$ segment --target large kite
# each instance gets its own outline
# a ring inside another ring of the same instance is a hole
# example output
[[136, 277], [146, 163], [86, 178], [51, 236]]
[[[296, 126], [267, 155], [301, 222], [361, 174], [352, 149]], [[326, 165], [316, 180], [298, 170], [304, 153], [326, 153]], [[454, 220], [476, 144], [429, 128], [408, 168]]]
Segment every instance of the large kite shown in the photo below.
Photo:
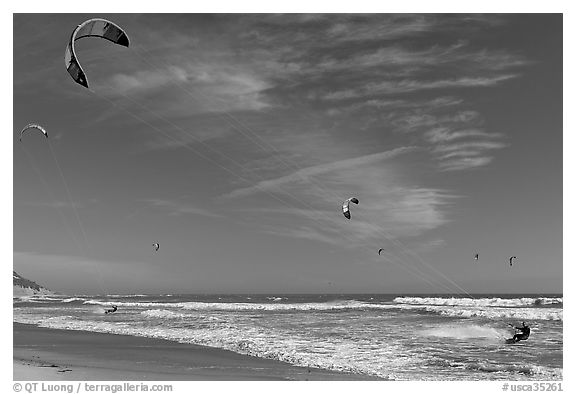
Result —
[[65, 52], [65, 65], [68, 72], [77, 83], [87, 88], [89, 87], [87, 78], [77, 58], [74, 45], [77, 40], [86, 37], [97, 37], [105, 39], [122, 46], [129, 47], [129, 39], [125, 32], [117, 25], [107, 20], [96, 18], [87, 20], [76, 27], [73, 32]]

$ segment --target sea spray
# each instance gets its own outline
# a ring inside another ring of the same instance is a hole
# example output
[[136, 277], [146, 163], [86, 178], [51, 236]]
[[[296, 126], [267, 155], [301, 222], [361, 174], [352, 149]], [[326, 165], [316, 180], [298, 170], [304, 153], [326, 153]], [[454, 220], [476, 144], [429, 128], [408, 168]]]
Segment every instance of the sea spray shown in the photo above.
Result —
[[440, 337], [444, 338], [465, 339], [479, 338], [484, 339], [492, 339], [496, 340], [504, 338], [509, 334], [508, 330], [501, 328], [499, 329], [494, 327], [488, 326], [472, 325], [468, 324], [456, 325], [451, 324], [447, 325], [444, 325], [421, 331], [421, 335]]

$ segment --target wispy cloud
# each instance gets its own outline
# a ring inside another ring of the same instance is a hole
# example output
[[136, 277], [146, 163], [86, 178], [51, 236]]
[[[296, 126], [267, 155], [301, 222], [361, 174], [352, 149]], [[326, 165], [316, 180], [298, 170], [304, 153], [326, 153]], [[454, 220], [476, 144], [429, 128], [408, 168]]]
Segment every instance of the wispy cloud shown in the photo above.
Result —
[[173, 216], [192, 215], [209, 217], [216, 218], [222, 217], [222, 215], [213, 212], [206, 209], [190, 203], [178, 201], [169, 200], [165, 199], [144, 199], [143, 202], [151, 206], [151, 207], [165, 211], [169, 215]]
[[454, 112], [439, 115], [435, 113], [443, 108], [421, 107], [417, 109], [404, 112], [395, 113], [390, 121], [396, 132], [408, 133], [417, 132], [429, 132], [432, 130], [447, 128], [451, 129], [468, 127], [467, 128], [478, 126], [482, 121], [481, 115], [477, 111], [471, 110], [462, 110], [458, 109]]
[[434, 151], [440, 153], [445, 153], [472, 149], [477, 150], [499, 149], [503, 148], [507, 146], [507, 144], [500, 142], [481, 141], [479, 142], [475, 141], [473, 142], [468, 142], [458, 143], [446, 145], [440, 145], [435, 148], [434, 147]]
[[428, 145], [433, 157], [438, 163], [439, 171], [453, 171], [470, 169], [486, 165], [492, 162], [493, 158], [488, 152], [508, 147], [508, 143], [504, 142], [505, 135], [498, 132], [488, 132], [484, 127], [484, 119], [478, 111], [469, 109], [462, 109], [462, 104], [457, 103], [452, 107], [433, 106], [414, 108], [400, 109], [395, 112], [391, 112], [387, 120], [395, 132], [418, 135], [424, 144]]
[[[368, 187], [363, 187], [362, 193], [356, 195], [372, 195], [371, 199], [365, 200], [361, 199], [359, 205], [352, 208], [352, 221], [344, 218], [339, 205], [330, 200], [330, 196], [315, 195], [317, 209], [300, 209], [299, 207], [271, 209], [259, 213], [269, 216], [275, 213], [283, 216], [282, 225], [274, 224], [260, 225], [261, 230], [274, 235], [314, 240], [344, 247], [356, 248], [363, 245], [419, 235], [450, 222], [443, 207], [454, 202], [456, 196], [442, 190], [417, 187], [387, 185], [383, 189], [380, 183]], [[370, 171], [369, 179], [380, 178], [375, 171]], [[325, 210], [326, 202], [332, 210]], [[299, 219], [289, 222], [288, 217]], [[258, 215], [255, 210], [251, 215]]]
[[390, 99], [382, 98], [359, 101], [352, 104], [345, 104], [340, 106], [336, 105], [332, 106], [326, 111], [328, 115], [334, 115], [351, 114], [355, 112], [360, 112], [372, 110], [378, 111], [385, 110], [399, 110], [422, 109], [430, 111], [435, 111], [457, 106], [462, 104], [463, 100], [458, 98], [447, 96], [441, 96], [436, 98], [428, 100], [420, 100]]
[[318, 97], [326, 100], [334, 100], [355, 99], [365, 97], [380, 95], [386, 95], [408, 93], [424, 90], [457, 88], [486, 87], [494, 86], [501, 82], [518, 77], [517, 73], [503, 75], [479, 77], [464, 77], [456, 79], [426, 80], [407, 80], [376, 82], [370, 82], [358, 88], [331, 91]]
[[[249, 38], [261, 45], [277, 46], [281, 43], [292, 43], [296, 48], [300, 47], [306, 50], [322, 45], [326, 46], [337, 47], [357, 41], [374, 40], [388, 40], [412, 37], [433, 30], [437, 25], [439, 21], [422, 14], [381, 14], [376, 18], [369, 14], [283, 14], [279, 15], [260, 15], [245, 18], [243, 38]], [[308, 40], [311, 35], [316, 40]]]
[[195, 115], [209, 112], [216, 113], [232, 111], [257, 111], [267, 108], [272, 105], [262, 93], [271, 86], [265, 77], [250, 69], [249, 65], [231, 64], [234, 59], [219, 60], [215, 59], [204, 63], [172, 65], [165, 65], [132, 72], [130, 74], [120, 73], [115, 74], [99, 84], [100, 91], [109, 97], [116, 98], [123, 97], [145, 105], [152, 105], [149, 101], [153, 99], [153, 108], [166, 116], [175, 117], [181, 117]]
[[374, 39], [387, 40], [413, 36], [427, 32], [434, 28], [434, 21], [424, 15], [388, 15], [384, 17], [384, 21], [377, 23], [366, 15], [345, 15], [335, 19], [332, 25], [326, 30], [328, 37], [341, 43]]
[[277, 188], [284, 184], [293, 182], [304, 181], [311, 177], [332, 172], [355, 168], [364, 166], [395, 157], [408, 152], [414, 151], [417, 147], [402, 147], [392, 150], [333, 162], [318, 165], [301, 169], [290, 174], [273, 179], [261, 181], [252, 186], [235, 190], [224, 196], [230, 198], [245, 197], [254, 193]]
[[167, 68], [155, 70], [146, 70], [134, 72], [127, 74], [123, 73], [117, 74], [111, 76], [104, 92], [110, 94], [134, 94], [138, 92], [152, 92], [160, 88], [168, 85], [187, 82], [188, 78], [187, 72], [183, 69], [179, 67], [167, 67]]
[[[402, 237], [411, 237], [439, 227], [449, 222], [449, 207], [458, 198], [455, 194], [446, 190], [415, 185], [398, 172], [392, 157], [400, 158], [402, 153], [412, 152], [416, 154], [419, 150], [413, 146], [401, 149], [304, 168], [297, 172], [259, 183], [262, 188], [250, 187], [237, 189], [227, 195], [228, 198], [251, 195], [265, 190], [280, 197], [280, 202], [263, 194], [259, 198], [249, 199], [246, 203], [257, 202], [257, 207], [249, 208], [243, 205], [234, 209], [250, 213], [243, 216], [263, 231], [274, 235], [314, 240], [350, 248], [356, 248], [367, 243]], [[342, 215], [341, 208], [342, 200], [351, 196], [359, 198], [361, 204], [352, 206], [352, 220], [348, 220]], [[391, 161], [387, 164], [381, 163], [386, 157]], [[269, 202], [262, 207], [262, 198]]]
[[495, 133], [489, 133], [482, 130], [477, 129], [459, 130], [452, 130], [447, 127], [442, 127], [438, 128], [435, 128], [424, 133], [425, 136], [428, 141], [434, 143], [440, 143], [452, 141], [457, 139], [461, 139], [469, 137], [501, 138], [503, 134]]
[[475, 168], [479, 167], [484, 166], [492, 161], [492, 157], [464, 157], [459, 159], [441, 162], [439, 165], [441, 170], [450, 171], [463, 170]]
[[[439, 161], [439, 168], [443, 171], [453, 171], [470, 169], [487, 165], [493, 160], [493, 157], [487, 155], [488, 151], [504, 148], [509, 145], [503, 142], [485, 140], [483, 141], [476, 141], [438, 145], [432, 150], [439, 155], [436, 156]], [[441, 142], [448, 142], [451, 140], [444, 140]]]
[[[139, 56], [144, 59], [129, 71], [116, 72], [105, 81], [111, 97], [129, 96], [145, 104], [147, 108], [139, 108], [126, 101], [129, 109], [148, 122], [154, 121], [152, 112], [173, 120], [181, 127], [170, 132], [174, 139], [158, 138], [148, 144], [149, 149], [177, 147], [198, 142], [190, 134], [203, 142], [203, 130], [216, 130], [206, 138], [234, 134], [245, 125], [237, 122], [231, 128], [229, 119], [222, 121], [220, 127], [199, 127], [198, 114], [234, 114], [240, 121], [255, 113], [270, 117], [270, 121], [294, 116], [296, 107], [312, 113], [319, 108], [334, 119], [334, 128], [338, 129], [340, 119], [353, 123], [358, 130], [392, 127], [394, 132], [420, 132], [424, 142], [434, 145], [457, 139], [493, 139], [498, 134], [484, 129], [477, 123], [482, 116], [459, 96], [468, 89], [489, 88], [521, 76], [522, 69], [531, 63], [522, 54], [504, 49], [479, 46], [475, 41], [479, 29], [503, 25], [505, 18], [479, 15], [363, 15], [298, 15], [223, 16], [214, 18], [213, 23], [227, 33], [228, 40], [222, 40], [212, 32], [193, 29], [188, 22], [182, 33], [167, 29], [168, 42], [160, 35], [148, 34], [145, 39], [152, 50]], [[268, 140], [273, 140], [286, 131], [279, 127], [266, 130]], [[425, 38], [439, 33], [442, 39], [432, 40]], [[274, 183], [263, 181], [258, 187], [268, 187]], [[267, 157], [250, 157], [265, 163]], [[307, 123], [309, 138], [315, 138]], [[453, 40], [446, 38], [446, 32], [452, 33]], [[179, 43], [178, 50], [174, 50], [173, 42]]]
[[[298, 68], [298, 73], [309, 76], [321, 77], [324, 73], [336, 76], [360, 71], [374, 76], [379, 75], [387, 78], [417, 76], [447, 66], [453, 68], [456, 73], [464, 75], [473, 75], [477, 73], [484, 73], [509, 70], [527, 65], [527, 61], [520, 56], [502, 51], [471, 50], [465, 42], [458, 42], [445, 48], [437, 45], [420, 49], [411, 49], [396, 45], [389, 45], [365, 52], [352, 53], [347, 57], [339, 56], [321, 58], [317, 63], [302, 64]], [[433, 86], [426, 86], [426, 88], [433, 88]], [[467, 84], [473, 84], [469, 80]], [[467, 81], [463, 79], [460, 83]]]

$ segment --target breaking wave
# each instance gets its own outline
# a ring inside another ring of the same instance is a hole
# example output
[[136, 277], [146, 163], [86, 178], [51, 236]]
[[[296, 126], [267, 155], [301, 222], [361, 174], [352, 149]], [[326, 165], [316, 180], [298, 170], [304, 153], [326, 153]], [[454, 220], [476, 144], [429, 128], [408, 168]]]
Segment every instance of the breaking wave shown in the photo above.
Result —
[[454, 306], [479, 307], [522, 307], [548, 305], [559, 305], [563, 304], [563, 297], [513, 298], [480, 298], [476, 299], [468, 298], [462, 298], [424, 297], [395, 297], [394, 302], [403, 304], [418, 305], [431, 305]]
[[207, 310], [214, 311], [229, 311], [258, 310], [277, 311], [300, 310], [305, 311], [316, 310], [320, 311], [325, 310], [364, 309], [368, 309], [372, 308], [379, 309], [386, 309], [394, 306], [381, 304], [371, 304], [358, 301], [341, 301], [321, 303], [289, 303], [284, 304], [280, 303], [248, 303], [206, 302], [181, 302], [169, 303], [147, 302], [117, 302], [93, 300], [88, 300], [83, 303], [107, 306], [113, 305], [131, 307], [158, 308], [180, 308], [186, 310], [192, 310], [203, 311]]
[[[444, 316], [466, 318], [481, 317], [491, 319], [500, 319], [504, 318], [534, 320], [563, 320], [563, 310], [559, 308], [515, 307], [503, 307], [492, 301], [491, 305], [480, 300], [454, 299], [444, 299], [438, 298], [438, 300], [450, 300], [443, 304], [430, 298], [401, 298], [403, 302], [399, 302], [400, 297], [395, 299], [395, 304], [372, 303], [353, 300], [319, 303], [264, 303], [190, 302], [161, 303], [153, 302], [111, 302], [95, 300], [87, 300], [84, 304], [107, 306], [116, 305], [120, 307], [136, 307], [152, 309], [179, 309], [187, 311], [325, 311], [352, 310], [409, 310], [436, 313]], [[474, 305], [473, 301], [481, 301]], [[462, 306], [459, 301], [464, 301]]]
[[62, 303], [68, 303], [78, 301], [83, 301], [87, 300], [85, 298], [73, 297], [71, 298], [69, 298], [61, 300]]
[[141, 312], [141, 315], [148, 318], [152, 318], [173, 319], [180, 319], [188, 317], [188, 315], [179, 313], [176, 313], [168, 310], [160, 309], [152, 309], [154, 310], [149, 310]]
[[494, 308], [462, 308], [438, 306], [425, 306], [424, 310], [445, 316], [466, 318], [481, 317], [491, 319], [503, 319], [526, 320], [563, 320], [563, 309], [533, 308], [504, 308], [500, 307]]

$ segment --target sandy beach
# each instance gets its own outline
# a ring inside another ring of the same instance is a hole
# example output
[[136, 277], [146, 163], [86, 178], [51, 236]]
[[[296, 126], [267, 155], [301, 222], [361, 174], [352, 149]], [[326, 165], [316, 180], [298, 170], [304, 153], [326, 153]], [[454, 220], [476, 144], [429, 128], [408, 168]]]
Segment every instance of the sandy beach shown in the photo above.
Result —
[[158, 381], [229, 380], [351, 380], [368, 379], [361, 376], [310, 368], [297, 367], [282, 362], [237, 354], [229, 351], [194, 345], [177, 343], [166, 340], [79, 331], [47, 329], [25, 324], [13, 323], [14, 346], [13, 350], [14, 380], [18, 381], [35, 380], [135, 380]]

